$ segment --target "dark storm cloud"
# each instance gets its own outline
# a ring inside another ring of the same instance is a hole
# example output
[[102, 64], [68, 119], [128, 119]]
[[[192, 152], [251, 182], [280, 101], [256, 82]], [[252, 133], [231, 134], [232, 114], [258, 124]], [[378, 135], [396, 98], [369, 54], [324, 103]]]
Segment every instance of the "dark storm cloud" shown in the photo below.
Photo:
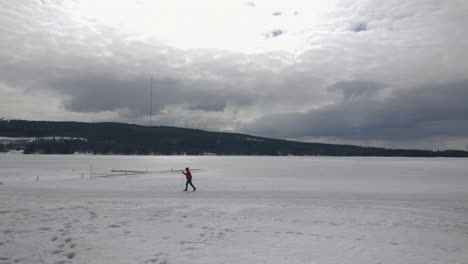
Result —
[[[77, 113], [83, 113], [114, 112], [125, 118], [131, 117], [138, 118], [148, 115], [150, 110], [150, 96], [151, 84], [149, 75], [142, 75], [126, 72], [127, 65], [120, 67], [108, 65], [101, 67], [85, 59], [78, 58], [73, 61], [74, 67], [70, 68], [65, 65], [51, 65], [39, 66], [42, 61], [33, 61], [26, 65], [22, 64], [8, 65], [0, 64], [0, 78], [7, 84], [13, 87], [21, 87], [28, 91], [53, 91], [64, 98], [62, 102], [65, 110]], [[162, 78], [153, 78], [153, 114], [157, 114], [167, 106], [178, 105], [188, 110], [196, 110], [222, 112], [228, 106], [237, 107], [248, 106], [254, 102], [254, 96], [248, 90], [234, 90], [232, 85], [221, 81], [179, 77], [175, 76]], [[155, 72], [162, 72], [156, 68]]]
[[[371, 96], [362, 97], [355, 100], [345, 100], [341, 103], [305, 113], [294, 113], [266, 116], [253, 122], [244, 131], [261, 135], [271, 135], [281, 137], [335, 137], [347, 139], [415, 139], [433, 136], [445, 136], [464, 137], [468, 136], [468, 105], [465, 100], [468, 96], [468, 80], [462, 81], [428, 85], [405, 90], [397, 90], [387, 98], [383, 99]], [[362, 85], [364, 87], [358, 94], [368, 90], [369, 83], [358, 81], [356, 83], [350, 82], [335, 85], [334, 87], [353, 87], [353, 89]], [[342, 89], [344, 94], [346, 89]]]
[[[66, 109], [75, 112], [84, 112], [117, 111], [120, 109], [133, 112], [136, 116], [143, 116], [148, 114], [150, 106], [150, 96], [151, 84], [149, 78], [142, 77], [137, 79], [119, 79], [118, 76], [97, 76], [89, 74], [77, 79], [63, 79], [56, 81], [51, 84], [51, 86], [69, 97], [65, 104]], [[169, 105], [185, 105], [189, 110], [223, 111], [227, 104], [238, 106], [247, 105], [252, 102], [250, 94], [234, 93], [226, 90], [225, 85], [214, 82], [195, 80], [153, 79], [153, 113], [157, 114], [165, 107]]]

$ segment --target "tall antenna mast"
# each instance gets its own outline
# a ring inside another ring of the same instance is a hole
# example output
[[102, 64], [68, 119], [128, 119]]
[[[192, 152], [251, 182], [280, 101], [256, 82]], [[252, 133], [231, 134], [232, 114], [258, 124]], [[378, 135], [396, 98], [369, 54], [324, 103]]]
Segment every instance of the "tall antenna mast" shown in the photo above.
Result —
[[153, 78], [151, 75], [150, 88], [151, 86], [150, 93], [150, 120], [149, 124], [150, 122], [150, 128], [152, 125], [152, 113], [153, 99], [153, 95], [152, 97], [153, 91]]

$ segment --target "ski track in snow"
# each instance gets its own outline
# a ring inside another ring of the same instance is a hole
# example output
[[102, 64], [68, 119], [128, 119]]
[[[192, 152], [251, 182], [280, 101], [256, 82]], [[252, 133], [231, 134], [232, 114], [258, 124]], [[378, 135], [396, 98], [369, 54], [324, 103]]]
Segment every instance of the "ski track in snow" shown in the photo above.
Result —
[[[146, 161], [168, 163], [175, 167], [194, 163], [203, 169], [193, 176], [197, 192], [180, 192], [180, 177], [174, 174], [146, 175], [112, 178], [82, 178], [80, 170], [66, 171], [59, 166], [69, 163], [79, 166], [79, 159], [85, 172], [89, 157], [58, 156], [50, 157], [33, 156], [21, 159], [37, 164], [37, 160], [60, 159], [60, 164], [40, 171], [23, 163], [15, 165], [5, 156], [0, 156], [0, 179], [4, 184], [0, 186], [0, 264], [15, 263], [114, 263], [326, 263], [468, 263], [468, 167], [460, 163], [466, 160], [380, 159], [351, 158], [345, 159], [239, 157], [235, 158], [209, 157], [167, 157], [141, 158]], [[93, 157], [95, 163], [101, 159], [116, 166], [123, 161], [135, 162], [134, 157]], [[351, 180], [343, 178], [342, 173], [348, 170], [361, 174]], [[316, 177], [307, 176], [318, 170], [329, 173]], [[398, 175], [389, 179], [387, 175], [393, 168]], [[42, 180], [34, 181], [38, 173]], [[294, 167], [284, 172], [284, 167]], [[441, 176], [441, 166], [445, 174]]]

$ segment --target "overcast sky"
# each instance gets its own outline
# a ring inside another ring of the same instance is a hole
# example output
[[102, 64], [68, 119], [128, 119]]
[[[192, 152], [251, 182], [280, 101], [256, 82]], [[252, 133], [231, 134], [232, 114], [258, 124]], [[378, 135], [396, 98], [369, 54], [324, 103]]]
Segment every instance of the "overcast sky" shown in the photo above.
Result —
[[316, 142], [347, 143], [375, 146], [436, 149], [468, 149], [468, 2], [464, 0], [373, 0], [260, 0], [256, 1], [206, 0], [146, 0], [77, 0], [73, 1], [25, 0], [0, 0], [0, 118], [33, 120], [114, 121], [149, 125], [151, 76], [153, 87], [152, 124], [248, 133], [256, 135]]

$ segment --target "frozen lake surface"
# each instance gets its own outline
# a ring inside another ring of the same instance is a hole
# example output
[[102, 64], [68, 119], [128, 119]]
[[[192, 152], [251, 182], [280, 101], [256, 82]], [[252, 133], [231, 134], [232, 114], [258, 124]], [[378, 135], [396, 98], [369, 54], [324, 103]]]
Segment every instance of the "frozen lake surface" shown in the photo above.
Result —
[[[364, 264], [391, 263], [468, 263], [468, 159], [293, 157], [142, 156], [30, 155], [0, 154], [0, 235], [0, 263], [94, 263], [98, 264], [163, 263], [354, 263]], [[182, 192], [182, 173], [170, 169], [181, 169], [187, 166], [192, 167], [196, 192]], [[111, 169], [149, 171], [153, 173], [132, 175], [113, 175]], [[91, 164], [93, 173], [90, 178]]]

